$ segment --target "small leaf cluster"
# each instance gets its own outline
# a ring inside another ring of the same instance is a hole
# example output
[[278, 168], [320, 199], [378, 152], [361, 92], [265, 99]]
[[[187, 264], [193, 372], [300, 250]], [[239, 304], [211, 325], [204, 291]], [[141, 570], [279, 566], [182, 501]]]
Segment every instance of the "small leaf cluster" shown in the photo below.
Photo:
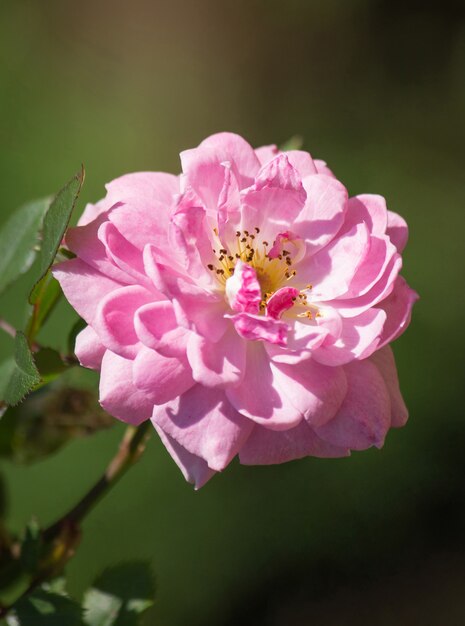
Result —
[[[63, 354], [56, 350], [38, 343], [38, 336], [60, 300], [62, 292], [51, 271], [54, 264], [73, 256], [62, 243], [84, 180], [82, 168], [55, 196], [27, 204], [17, 210], [0, 229], [0, 296], [22, 276], [28, 287], [28, 314], [25, 324], [10, 324], [0, 317], [0, 332], [5, 331], [13, 337], [11, 354], [0, 354], [0, 458], [17, 463], [32, 463], [54, 452], [72, 439], [90, 435], [113, 424], [113, 419], [101, 409], [94, 392], [75, 383], [79, 378], [74, 350], [75, 337], [84, 326], [79, 318], [69, 332], [67, 353]], [[4, 522], [7, 500], [4, 482], [0, 474], [0, 617], [5, 613], [8, 626], [75, 625], [138, 625], [140, 615], [153, 601], [153, 585], [148, 587], [149, 576], [147, 566], [140, 564], [129, 564], [108, 570], [85, 595], [82, 606], [65, 592], [64, 580], [58, 578], [79, 542], [82, 529], [76, 524], [67, 524], [43, 530], [33, 519], [20, 537], [9, 532]], [[140, 583], [140, 590], [136, 593], [132, 580]]]
[[65, 578], [60, 577], [42, 585], [32, 593], [25, 596], [15, 605], [14, 609], [7, 617], [7, 626], [141, 626], [144, 613], [153, 606], [155, 594], [155, 581], [150, 567], [146, 562], [135, 561], [120, 564], [106, 569], [85, 593], [81, 603], [67, 595]]
[[45, 368], [44, 372], [40, 371], [34, 352], [38, 352], [34, 343], [37, 334], [50, 315], [58, 301], [61, 291], [50, 270], [58, 254], [84, 179], [84, 171], [82, 168], [58, 193], [51, 202], [46, 199], [25, 205], [12, 215], [0, 231], [0, 247], [2, 254], [0, 261], [0, 294], [22, 274], [29, 270], [37, 258], [37, 270], [32, 279], [29, 299], [30, 313], [25, 329], [16, 329], [14, 353], [0, 364], [0, 408], [17, 405], [32, 391], [49, 381], [50, 376], [61, 374], [66, 364], [59, 354], [50, 350], [38, 357]]

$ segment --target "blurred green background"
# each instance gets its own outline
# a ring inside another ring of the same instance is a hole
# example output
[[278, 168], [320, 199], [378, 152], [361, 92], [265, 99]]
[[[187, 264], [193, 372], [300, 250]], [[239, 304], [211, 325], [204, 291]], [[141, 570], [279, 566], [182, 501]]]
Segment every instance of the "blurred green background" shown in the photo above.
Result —
[[[461, 1], [377, 0], [319, 1], [117, 0], [3, 0], [0, 5], [0, 223], [21, 203], [56, 191], [84, 162], [88, 174], [79, 207], [104, 195], [104, 182], [134, 169], [179, 171], [178, 151], [196, 145], [210, 133], [225, 129], [243, 134], [252, 144], [281, 143], [296, 133], [303, 136], [305, 149], [328, 162], [352, 193], [373, 192], [386, 195], [388, 206], [408, 219], [411, 236], [404, 258], [404, 276], [421, 295], [410, 330], [394, 345], [402, 386], [411, 418], [404, 430], [391, 432], [384, 448], [340, 460], [309, 459], [267, 469], [233, 465], [199, 492], [193, 491], [155, 437], [142, 461], [89, 517], [78, 553], [68, 568], [70, 591], [78, 595], [105, 566], [134, 556], [151, 560], [158, 579], [158, 600], [146, 623], [164, 626], [273, 626], [395, 624], [460, 625], [465, 623], [465, 453], [464, 393], [465, 61], [465, 3]], [[20, 530], [34, 512], [45, 525], [67, 510], [101, 473], [116, 447], [123, 428], [119, 425], [92, 438], [75, 442], [45, 461], [26, 467], [2, 463], [9, 490], [9, 525]], [[0, 300], [0, 314], [16, 325], [21, 321], [24, 290], [19, 283]], [[43, 338], [52, 345], [62, 342], [74, 316], [63, 303]], [[9, 349], [8, 338], [1, 336], [0, 352]]]

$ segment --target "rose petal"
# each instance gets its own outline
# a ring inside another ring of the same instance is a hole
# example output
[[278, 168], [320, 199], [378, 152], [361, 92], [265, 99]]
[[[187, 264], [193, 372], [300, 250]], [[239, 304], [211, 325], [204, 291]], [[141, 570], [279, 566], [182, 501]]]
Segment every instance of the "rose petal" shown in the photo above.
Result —
[[318, 437], [308, 424], [302, 422], [294, 428], [278, 432], [256, 425], [250, 436], [240, 451], [239, 456], [241, 464], [250, 465], [263, 465], [278, 464], [309, 456], [324, 458], [334, 458], [348, 456], [350, 451], [346, 448], [338, 447], [324, 441]]
[[317, 435], [331, 444], [356, 450], [362, 450], [373, 446], [382, 447], [387, 432], [390, 426], [390, 419], [391, 407], [389, 395], [386, 386], [380, 373], [376, 366], [368, 360], [351, 362], [344, 367], [348, 383], [348, 392], [338, 412], [334, 418], [322, 426], [314, 429]]
[[419, 297], [417, 293], [411, 289], [402, 277], [398, 276], [395, 283], [394, 288], [390, 295], [378, 305], [386, 312], [387, 319], [382, 332], [379, 348], [397, 339], [405, 330], [410, 322], [413, 304], [417, 301]]
[[403, 250], [408, 240], [408, 227], [406, 222], [401, 216], [394, 212], [388, 210], [388, 223], [387, 232], [392, 242], [396, 247], [400, 254]]
[[382, 196], [373, 194], [363, 194], [353, 197], [348, 200], [346, 216], [345, 215], [344, 227], [348, 230], [358, 223], [365, 223], [370, 233], [375, 236], [381, 236], [385, 234], [387, 226], [387, 212], [386, 201]]
[[391, 405], [391, 427], [400, 427], [404, 426], [408, 419], [408, 410], [404, 401], [400, 390], [396, 366], [393, 353], [390, 346], [386, 346], [380, 350], [378, 350], [370, 357], [370, 361], [374, 363], [380, 372], [386, 385], [390, 397]]
[[295, 221], [294, 230], [307, 242], [307, 254], [314, 253], [330, 242], [335, 236], [343, 224], [347, 204], [348, 194], [344, 186], [338, 180], [319, 174], [303, 177], [303, 185], [307, 195], [305, 205]]
[[197, 382], [208, 387], [223, 387], [239, 384], [243, 379], [245, 367], [245, 357], [246, 353], [245, 342], [238, 337], [235, 331], [231, 327], [218, 342], [214, 343], [192, 332], [187, 343], [187, 355], [192, 371], [192, 375]]
[[369, 236], [365, 224], [359, 224], [354, 227], [341, 238], [337, 238], [325, 247], [312, 256], [306, 258], [297, 265], [297, 279], [303, 283], [312, 283], [312, 299], [316, 301], [327, 301], [342, 295], [347, 292], [350, 284], [369, 249]]
[[186, 359], [167, 358], [148, 348], [142, 347], [139, 351], [134, 361], [133, 370], [133, 379], [136, 387], [147, 394], [153, 404], [158, 405], [164, 404], [182, 394], [194, 385], [194, 381], [191, 370]]
[[80, 259], [76, 258], [59, 264], [54, 266], [52, 270], [53, 276], [58, 280], [63, 291], [67, 299], [73, 307], [78, 313], [88, 324], [92, 325], [101, 299], [123, 286], [119, 283], [105, 276]]
[[123, 421], [136, 425], [151, 417], [153, 410], [153, 403], [146, 393], [139, 391], [133, 383], [133, 362], [123, 358], [107, 350], [102, 361], [99, 401], [103, 408], [110, 414]]
[[386, 314], [382, 309], [373, 308], [368, 310], [356, 317], [347, 319], [342, 318], [342, 331], [340, 337], [333, 343], [329, 343], [328, 339], [320, 346], [312, 352], [313, 357], [322, 364], [333, 366], [342, 365], [354, 360], [368, 357], [379, 345], [381, 336], [386, 318]]
[[186, 481], [193, 484], [197, 490], [205, 485], [216, 472], [209, 467], [205, 460], [189, 452], [173, 438], [166, 434], [161, 427], [154, 423], [154, 426], [161, 440], [169, 453], [180, 469]]
[[76, 338], [75, 349], [75, 353], [81, 365], [84, 367], [92, 369], [99, 370], [101, 366], [102, 360], [106, 350], [105, 346], [101, 342], [92, 327], [88, 326], [78, 334]]
[[96, 312], [93, 327], [102, 342], [108, 349], [125, 358], [134, 358], [141, 346], [133, 324], [136, 311], [153, 300], [152, 294], [144, 288], [135, 285], [120, 288], [102, 298]]
[[295, 168], [291, 165], [287, 156], [282, 153], [262, 167], [253, 185], [244, 191], [242, 195], [242, 224], [252, 232], [255, 227], [260, 227], [262, 231], [262, 236], [273, 236], [279, 227], [286, 226], [295, 219], [302, 209], [306, 200], [306, 193], [302, 184], [301, 178]]
[[187, 342], [190, 332], [178, 325], [172, 303], [166, 300], [161, 301], [152, 302], [139, 308], [135, 313], [134, 322], [135, 331], [140, 341], [146, 346], [155, 350], [165, 357], [181, 357], [186, 355]]
[[162, 407], [156, 407], [152, 419], [153, 423], [159, 426], [180, 444], [191, 453], [206, 460], [210, 468], [219, 471], [225, 468], [240, 449], [248, 437], [253, 427], [253, 423], [238, 413], [229, 403], [221, 390], [213, 389], [207, 389], [200, 385], [196, 385], [180, 397], [168, 403]]
[[236, 410], [258, 423], [277, 430], [285, 430], [298, 424], [303, 418], [302, 411], [291, 403], [286, 390], [277, 385], [277, 379], [281, 373], [273, 367], [261, 343], [249, 343], [247, 347], [247, 357], [244, 378], [241, 384], [235, 387], [227, 387], [225, 391], [227, 397]]

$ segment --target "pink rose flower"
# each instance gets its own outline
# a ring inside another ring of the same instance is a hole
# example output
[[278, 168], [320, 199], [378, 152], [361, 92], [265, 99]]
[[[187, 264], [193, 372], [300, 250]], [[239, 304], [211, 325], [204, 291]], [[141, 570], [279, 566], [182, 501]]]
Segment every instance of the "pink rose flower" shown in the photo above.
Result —
[[324, 163], [301, 151], [280, 152], [274, 145], [254, 150], [238, 135], [223, 133], [209, 137], [197, 148], [181, 153], [182, 176], [151, 172], [126, 175], [108, 184], [105, 200], [87, 207], [78, 227], [69, 230], [65, 242], [77, 257], [55, 267], [54, 273], [70, 303], [89, 325], [77, 338], [76, 353], [83, 366], [101, 371], [100, 404], [115, 417], [134, 425], [150, 418], [161, 439], [187, 479], [200, 488], [215, 472], [223, 470], [237, 454], [243, 464], [275, 464], [307, 456], [338, 457], [373, 446], [381, 447], [389, 428], [403, 426], [408, 415], [400, 391], [390, 343], [407, 328], [416, 296], [399, 274], [407, 233], [406, 222], [388, 209], [382, 196], [367, 194], [351, 197]]

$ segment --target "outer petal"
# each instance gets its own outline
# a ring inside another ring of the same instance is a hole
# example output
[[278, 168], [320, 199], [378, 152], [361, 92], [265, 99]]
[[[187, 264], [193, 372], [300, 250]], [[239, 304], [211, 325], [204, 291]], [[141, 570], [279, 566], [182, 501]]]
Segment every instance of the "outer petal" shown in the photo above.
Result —
[[[245, 188], [252, 184], [254, 178], [260, 167], [259, 161], [253, 149], [243, 138], [236, 134], [224, 132], [212, 135], [206, 139], [195, 149], [182, 152], [181, 157], [183, 172], [187, 174], [187, 179], [189, 183], [203, 200], [206, 200], [204, 192], [205, 188], [206, 174], [211, 181], [218, 172], [214, 168], [228, 161], [241, 188]], [[222, 186], [222, 179], [216, 193], [217, 198]], [[209, 206], [208, 200], [205, 206]]]
[[382, 333], [379, 348], [394, 340], [404, 332], [410, 322], [413, 304], [417, 301], [419, 297], [417, 293], [411, 289], [403, 278], [400, 275], [396, 280], [394, 288], [391, 294], [378, 305], [387, 313], [387, 319]]
[[311, 156], [308, 152], [303, 151], [299, 150], [291, 150], [282, 153], [286, 155], [291, 165], [296, 169], [299, 174], [301, 178], [312, 175], [317, 174], [317, 169]]
[[382, 237], [370, 237], [370, 247], [364, 260], [361, 264], [350, 284], [348, 292], [342, 297], [346, 298], [355, 298], [365, 294], [376, 284], [378, 280], [381, 280], [389, 265], [397, 254], [396, 248], [384, 234]]
[[335, 445], [356, 450], [362, 450], [372, 446], [381, 447], [390, 425], [390, 418], [391, 408], [389, 395], [382, 377], [375, 365], [368, 360], [352, 362], [344, 367], [348, 382], [348, 392], [337, 414], [332, 420], [320, 427], [315, 429], [316, 434], [326, 441]]
[[247, 439], [253, 427], [253, 423], [235, 411], [225, 397], [222, 391], [214, 389], [207, 389], [200, 385], [196, 385], [180, 397], [161, 407], [155, 408], [152, 419], [153, 423], [159, 426], [187, 450], [193, 454], [206, 460], [210, 468], [220, 471], [225, 468], [237, 453]]
[[394, 212], [388, 210], [388, 225], [387, 232], [392, 242], [396, 247], [400, 254], [403, 250], [408, 240], [408, 227], [406, 222], [401, 216]]
[[113, 181], [107, 185], [107, 200], [124, 204], [110, 214], [110, 219], [122, 235], [141, 251], [148, 242], [161, 246], [167, 241], [167, 231], [170, 209], [174, 203], [176, 195], [180, 193], [179, 177], [170, 174], [159, 172], [139, 172], [125, 175]]
[[247, 465], [265, 465], [282, 463], [309, 456], [328, 458], [344, 457], [349, 455], [349, 449], [336, 446], [322, 440], [315, 433], [304, 421], [294, 428], [278, 432], [256, 425], [249, 438], [240, 451], [239, 456], [241, 463]]
[[271, 368], [274, 374], [275, 385], [285, 393], [294, 407], [302, 414], [310, 426], [319, 426], [325, 424], [335, 416], [341, 405], [347, 393], [347, 380], [343, 368], [339, 367], [327, 367], [316, 362], [312, 359], [308, 359], [299, 363], [291, 365], [271, 363]]
[[325, 161], [318, 159], [314, 159], [314, 163], [316, 167], [318, 174], [320, 174], [332, 177], [332, 178], [336, 178], [334, 174]]
[[168, 244], [168, 230], [170, 209], [170, 205], [163, 205], [159, 203], [150, 204], [146, 204], [140, 200], [130, 204], [123, 204], [114, 209], [110, 216], [110, 220], [118, 230], [133, 246], [142, 251], [147, 243], [151, 243], [158, 246], [161, 250], [167, 248]]
[[342, 319], [342, 332], [339, 338], [332, 344], [326, 341], [312, 353], [314, 358], [321, 363], [330, 366], [342, 365], [354, 360], [368, 357], [379, 345], [381, 335], [386, 318], [385, 312], [380, 309], [372, 308], [354, 318], [346, 319]]
[[152, 283], [145, 273], [141, 251], [124, 238], [113, 223], [106, 221], [98, 228], [98, 238], [103, 243], [107, 257], [112, 263], [129, 277], [129, 281], [144, 286], [149, 289], [153, 289]]
[[105, 346], [117, 354], [126, 358], [134, 358], [141, 346], [134, 325], [135, 314], [138, 309], [152, 301], [152, 294], [142, 287], [134, 285], [121, 288], [112, 292], [102, 299], [97, 309], [93, 326], [100, 339]]
[[146, 393], [140, 391], [134, 386], [132, 372], [133, 362], [123, 358], [107, 350], [102, 360], [100, 383], [100, 403], [105, 410], [115, 417], [130, 424], [137, 425], [151, 417], [153, 410], [153, 403]]
[[275, 157], [280, 151], [276, 145], [272, 144], [270, 145], [262, 146], [255, 149], [255, 153], [261, 165], [265, 165]]
[[87, 204], [81, 216], [78, 221], [78, 226], [84, 226], [93, 221], [102, 213], [108, 210], [111, 206], [108, 200], [104, 199], [94, 204]]
[[312, 301], [327, 301], [346, 293], [353, 278], [360, 265], [363, 261], [369, 248], [369, 238], [367, 229], [364, 224], [357, 224], [344, 236], [336, 239], [324, 248], [311, 257], [305, 258], [297, 267], [297, 279], [305, 283], [313, 284], [312, 295]]
[[240, 384], [244, 376], [246, 351], [245, 342], [240, 339], [232, 327], [223, 336], [218, 342], [213, 343], [195, 333], [191, 333], [187, 345], [187, 355], [192, 371], [193, 376], [196, 381], [207, 387], [221, 387]]
[[391, 402], [391, 427], [400, 427], [404, 426], [408, 418], [408, 410], [405, 404], [400, 390], [396, 366], [393, 353], [389, 345], [377, 351], [369, 358], [376, 365], [382, 376], [388, 390]]
[[84, 330], [79, 333], [76, 338], [75, 353], [81, 365], [87, 368], [98, 370], [100, 369], [103, 357], [106, 350], [105, 346], [100, 341], [94, 330], [88, 325]]
[[59, 264], [53, 267], [52, 273], [59, 282], [62, 289], [67, 299], [71, 305], [88, 324], [92, 325], [99, 304], [102, 299], [113, 291], [123, 286], [121, 284], [104, 275], [81, 260], [77, 258]]
[[373, 286], [367, 293], [353, 298], [335, 299], [330, 303], [343, 317], [355, 317], [366, 311], [379, 303], [391, 293], [394, 287], [395, 281], [402, 266], [402, 258], [396, 253], [390, 262], [389, 262], [383, 275]]
[[83, 226], [79, 226], [75, 228], [71, 228], [67, 231], [65, 239], [68, 248], [89, 265], [103, 274], [123, 284], [134, 284], [134, 278], [115, 264], [112, 259], [108, 257], [104, 244], [99, 240], [98, 235], [99, 228], [108, 221], [110, 210], [102, 213], [93, 221]]
[[160, 355], [156, 352], [148, 348], [143, 347], [136, 356], [133, 367], [133, 378], [135, 386], [140, 390], [147, 394], [155, 405], [159, 405], [164, 404], [182, 394], [194, 385], [191, 370], [186, 359], [168, 358]]
[[371, 235], [380, 236], [385, 235], [387, 224], [387, 214], [386, 201], [382, 196], [373, 194], [362, 194], [357, 196], [353, 197], [348, 200], [346, 217], [344, 227], [349, 229], [354, 225], [358, 223], [365, 223]]
[[170, 205], [175, 194], [179, 193], [179, 177], [165, 172], [136, 172], [127, 174], [115, 179], [106, 185], [107, 192], [107, 196], [113, 203], [118, 202], [122, 202], [126, 203], [134, 201], [138, 203], [143, 201], [146, 206], [153, 205], [159, 203], [166, 206]]
[[201, 488], [216, 472], [210, 468], [204, 459], [189, 452], [173, 438], [169, 435], [165, 433], [161, 427], [154, 423], [155, 428], [167, 450], [180, 469], [185, 479], [190, 483], [194, 484], [196, 489]]
[[307, 199], [305, 205], [297, 218], [294, 231], [307, 241], [307, 253], [312, 254], [330, 242], [336, 235], [343, 224], [348, 196], [347, 191], [343, 185], [333, 177], [318, 175], [306, 176], [303, 180], [304, 188], [307, 194]]

